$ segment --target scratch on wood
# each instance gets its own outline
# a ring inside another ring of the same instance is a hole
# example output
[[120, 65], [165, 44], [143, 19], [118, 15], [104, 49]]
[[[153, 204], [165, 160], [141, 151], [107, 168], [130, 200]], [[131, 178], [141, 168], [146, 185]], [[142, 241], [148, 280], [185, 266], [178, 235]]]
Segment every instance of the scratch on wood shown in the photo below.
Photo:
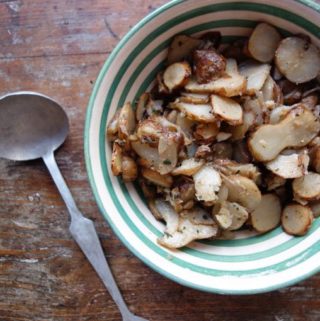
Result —
[[114, 39], [118, 40], [120, 39], [118, 35], [115, 33], [107, 20], [106, 16], [104, 19], [105, 25], [107, 29], [111, 35]]

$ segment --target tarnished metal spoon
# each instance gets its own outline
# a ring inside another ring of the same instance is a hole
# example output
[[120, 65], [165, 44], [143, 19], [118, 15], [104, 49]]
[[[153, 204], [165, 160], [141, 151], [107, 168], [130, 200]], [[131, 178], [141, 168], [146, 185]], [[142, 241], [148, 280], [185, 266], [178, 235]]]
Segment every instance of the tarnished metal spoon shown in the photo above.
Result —
[[39, 158], [43, 159], [68, 209], [71, 217], [70, 232], [94, 268], [111, 295], [118, 307], [124, 321], [147, 321], [147, 320], [136, 316], [130, 312], [125, 303], [114, 279], [105, 257], [94, 226], [93, 222], [83, 216], [77, 207], [54, 158], [54, 151], [64, 142], [69, 130], [68, 118], [62, 108], [53, 100], [41, 94], [32, 92], [16, 92], [0, 97], [0, 157], [11, 160], [20, 161], [25, 161]]

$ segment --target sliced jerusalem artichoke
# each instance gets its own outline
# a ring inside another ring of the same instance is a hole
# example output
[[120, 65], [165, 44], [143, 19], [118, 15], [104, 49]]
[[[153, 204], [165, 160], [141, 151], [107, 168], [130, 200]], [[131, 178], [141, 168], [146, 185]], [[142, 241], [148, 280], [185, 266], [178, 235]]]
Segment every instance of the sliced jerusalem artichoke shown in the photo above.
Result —
[[312, 113], [312, 112], [302, 107], [296, 107], [288, 113], [288, 115], [281, 121], [277, 124], [271, 125], [262, 125], [253, 133], [248, 142], [249, 149], [252, 154], [257, 160], [266, 162], [272, 160], [284, 149], [288, 147], [302, 147], [308, 144], [318, 133], [320, 129], [320, 124], [316, 117]]
[[261, 172], [260, 171], [255, 165], [251, 164], [240, 164], [234, 161], [226, 159], [218, 159], [214, 161], [214, 167], [226, 175], [231, 175], [238, 174], [246, 177], [253, 180], [256, 184], [260, 180], [261, 176]]
[[251, 221], [252, 225], [257, 232], [263, 233], [267, 232], [273, 229], [279, 225], [281, 217], [281, 204], [278, 196], [274, 194], [263, 194], [261, 201], [251, 214]]
[[209, 202], [218, 200], [217, 194], [219, 191], [222, 182], [220, 175], [213, 167], [209, 165], [205, 165], [193, 176], [195, 187], [196, 194], [196, 198], [200, 201], [205, 201]]
[[284, 119], [289, 113], [290, 111], [296, 107], [297, 106], [288, 106], [282, 105], [277, 107], [272, 110], [269, 116], [269, 124], [271, 124], [273, 125], [278, 123]]
[[107, 136], [109, 140], [113, 140], [116, 139], [118, 131], [119, 123], [120, 110], [117, 110], [116, 112], [110, 121], [107, 127]]
[[283, 178], [288, 179], [301, 177], [307, 174], [308, 170], [309, 160], [309, 156], [304, 153], [295, 153], [288, 155], [279, 155], [273, 160], [265, 164], [267, 168], [275, 174]]
[[114, 142], [113, 145], [113, 149], [111, 159], [111, 168], [113, 175], [118, 176], [122, 173], [122, 164], [123, 154], [121, 146], [116, 142]]
[[122, 177], [124, 182], [131, 182], [135, 180], [137, 178], [138, 174], [138, 169], [137, 165], [132, 157], [124, 156], [122, 158]]
[[218, 122], [214, 122], [216, 123], [198, 124], [196, 127], [193, 133], [194, 138], [198, 141], [204, 144], [208, 144], [214, 141], [219, 133], [219, 126]]
[[186, 145], [190, 145], [192, 142], [192, 129], [194, 125], [194, 121], [190, 120], [189, 118], [185, 117], [185, 115], [180, 112], [178, 112], [176, 119], [176, 124], [178, 127], [178, 131], [181, 130], [183, 135], [184, 135], [184, 144]]
[[231, 230], [229, 231], [237, 230], [242, 227], [244, 223], [248, 220], [249, 215], [247, 210], [244, 207], [237, 203], [225, 201], [220, 204], [215, 205], [213, 211], [213, 215], [216, 220], [221, 228], [225, 230]]
[[165, 233], [167, 233], [171, 235], [175, 233], [178, 229], [179, 223], [179, 215], [173, 208], [170, 204], [162, 199], [158, 199], [154, 200], [150, 200], [148, 205], [150, 210], [155, 217], [156, 219], [165, 221], [166, 225]]
[[270, 73], [271, 67], [269, 64], [262, 64], [251, 61], [250, 61], [241, 65], [239, 69], [240, 70], [240, 74], [246, 78], [247, 79], [246, 94], [250, 95], [254, 95], [257, 91], [261, 90], [266, 80]]
[[259, 189], [255, 183], [250, 179], [246, 177], [237, 174], [235, 175], [231, 175], [229, 176], [223, 175], [223, 181], [228, 189], [228, 199], [229, 201], [238, 203], [245, 207], [250, 213], [253, 210], [257, 207], [261, 200], [261, 193]]
[[308, 204], [313, 214], [314, 218], [316, 218], [320, 217], [320, 201], [319, 200], [311, 202]]
[[216, 141], [218, 142], [222, 142], [228, 140], [230, 137], [231, 139], [232, 134], [227, 132], [219, 132], [216, 137]]
[[200, 84], [192, 77], [185, 87], [188, 92], [197, 93], [212, 93], [227, 97], [231, 97], [241, 95], [243, 94], [246, 88], [246, 79], [239, 74], [236, 61], [233, 59], [227, 59], [225, 75], [217, 80], [214, 80], [206, 84]]
[[306, 201], [315, 200], [320, 198], [320, 174], [312, 172], [309, 172], [308, 174], [302, 177], [294, 179], [292, 185], [294, 196], [296, 198], [301, 199]]
[[209, 83], [209, 82], [217, 79], [222, 76], [226, 68], [226, 61], [224, 57], [219, 54], [216, 50], [212, 49], [205, 50], [196, 50], [193, 54], [194, 70], [197, 82], [201, 84]]
[[265, 178], [265, 182], [267, 186], [267, 191], [272, 191], [276, 189], [285, 185], [286, 183], [286, 179], [277, 175], [270, 173]]
[[215, 159], [231, 159], [233, 151], [233, 148], [231, 143], [227, 142], [219, 142], [212, 145], [212, 147], [213, 155]]
[[169, 175], [162, 175], [158, 172], [147, 168], [143, 168], [141, 171], [142, 176], [150, 182], [156, 185], [161, 186], [166, 188], [170, 188], [173, 182], [173, 180], [171, 176]]
[[159, 156], [159, 173], [163, 175], [166, 174], [170, 173], [176, 166], [178, 159], [178, 154], [179, 146], [181, 145], [180, 140], [177, 135], [173, 134], [165, 134], [160, 137], [159, 142], [158, 148]]
[[318, 48], [314, 45], [307, 39], [304, 39], [300, 37], [287, 37], [280, 42], [279, 46], [276, 51], [275, 56], [275, 61], [276, 65], [280, 71], [286, 78], [292, 82], [297, 84], [304, 83], [313, 79], [319, 74], [320, 70], [320, 57]]
[[207, 123], [216, 122], [216, 118], [215, 117], [212, 113], [212, 106], [209, 104], [193, 104], [176, 101], [176, 102], [172, 103], [170, 107], [177, 109], [186, 114], [186, 116], [188, 119], [200, 122]]
[[129, 136], [133, 133], [136, 125], [135, 116], [132, 107], [130, 103], [126, 103], [121, 109], [120, 111], [118, 123], [118, 134], [119, 138], [123, 140], [127, 140]]
[[202, 166], [204, 165], [204, 160], [200, 160], [202, 159], [197, 160], [194, 158], [191, 158], [184, 160], [179, 167], [177, 167], [170, 173], [173, 175], [183, 175], [190, 176], [194, 175], [197, 171], [199, 171]]
[[243, 112], [241, 107], [236, 101], [229, 98], [223, 97], [221, 97], [217, 95], [212, 95], [211, 98], [211, 103], [213, 111], [213, 112], [217, 117], [218, 118], [227, 122], [232, 125], [238, 125], [242, 123], [243, 121]]
[[226, 202], [222, 202], [217, 204], [213, 207], [213, 216], [221, 229], [225, 230], [229, 229], [232, 224], [233, 218], [233, 217], [230, 211], [226, 205]]
[[163, 74], [163, 81], [164, 85], [168, 88], [170, 92], [177, 89], [182, 88], [188, 81], [191, 75], [191, 69], [190, 65], [186, 62], [182, 62], [177, 62], [170, 65], [166, 68]]
[[248, 50], [253, 58], [261, 62], [270, 62], [273, 60], [275, 52], [281, 39], [281, 37], [277, 30], [272, 26], [266, 23], [259, 23], [255, 28], [251, 35], [249, 39], [248, 46]]
[[281, 222], [282, 226], [286, 233], [299, 236], [306, 234], [310, 227], [313, 221], [313, 215], [311, 210], [309, 207], [296, 204], [290, 204], [285, 207], [282, 213]]
[[180, 215], [185, 218], [188, 218], [193, 224], [198, 225], [211, 225], [215, 226], [216, 224], [212, 217], [211, 216], [207, 211], [200, 207], [195, 207], [189, 210], [182, 211]]
[[262, 88], [261, 89], [263, 98], [265, 102], [274, 101], [277, 107], [278, 106], [282, 104], [283, 104], [283, 96], [282, 92], [280, 88], [270, 75], [269, 75], [266, 80]]
[[135, 142], [131, 142], [131, 146], [135, 153], [139, 156], [149, 164], [149, 167], [159, 170], [160, 160], [158, 149], [151, 146], [145, 143], [141, 143], [140, 141], [133, 141]]
[[320, 146], [314, 146], [310, 151], [311, 165], [314, 171], [318, 173], [320, 173]]
[[243, 123], [240, 125], [234, 126], [230, 126], [228, 129], [230, 132], [232, 136], [232, 140], [236, 141], [244, 138], [247, 133], [249, 129], [255, 125], [256, 115], [251, 111], [244, 111], [243, 114]]
[[181, 217], [179, 221], [179, 226], [177, 231], [171, 235], [170, 234], [166, 234], [162, 237], [157, 240], [159, 244], [171, 249], [181, 248], [182, 247], [189, 244], [191, 242], [198, 239], [205, 239], [217, 236], [218, 232], [218, 228], [217, 225], [201, 225], [192, 223], [188, 218]]
[[194, 93], [182, 92], [180, 97], [179, 100], [183, 102], [194, 104], [205, 104], [209, 103], [209, 98], [210, 98], [208, 94], [200, 94]]
[[143, 118], [146, 112], [146, 107], [148, 102], [150, 98], [150, 94], [148, 93], [143, 93], [139, 98], [136, 107], [136, 119], [137, 121], [141, 121]]
[[174, 37], [172, 42], [169, 48], [168, 55], [167, 60], [168, 58], [168, 63], [170, 64], [181, 61], [189, 57], [194, 50], [200, 45], [202, 41], [199, 39], [195, 38], [185, 35], [178, 35]]

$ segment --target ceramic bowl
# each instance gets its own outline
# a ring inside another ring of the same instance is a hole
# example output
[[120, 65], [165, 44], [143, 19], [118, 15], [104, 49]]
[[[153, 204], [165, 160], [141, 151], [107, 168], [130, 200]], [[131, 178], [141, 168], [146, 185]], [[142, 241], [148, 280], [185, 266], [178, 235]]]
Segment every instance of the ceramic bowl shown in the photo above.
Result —
[[280, 227], [261, 236], [243, 232], [232, 240], [205, 241], [195, 242], [184, 248], [174, 251], [162, 247], [155, 242], [164, 230], [164, 225], [153, 218], [139, 192], [133, 184], [124, 184], [111, 174], [110, 165], [111, 149], [105, 138], [106, 124], [118, 107], [123, 106], [126, 101], [134, 101], [150, 87], [158, 71], [162, 68], [170, 40], [175, 35], [181, 33], [195, 35], [211, 30], [218, 30], [222, 32], [224, 42], [229, 42], [249, 34], [258, 21], [265, 21], [278, 27], [283, 34], [302, 33], [309, 35], [314, 43], [320, 46], [320, 5], [312, 1], [275, 0], [263, 1], [249, 1], [191, 0], [183, 1], [177, 0], [163, 6], [139, 22], [120, 42], [105, 63], [96, 82], [88, 107], [85, 130], [85, 152], [87, 169], [93, 192], [102, 214], [120, 239], [135, 255], [152, 268], [163, 275], [181, 284], [204, 291], [227, 294], [250, 294], [275, 290], [295, 283], [319, 271], [320, 267], [320, 218], [316, 219], [307, 235], [300, 237], [292, 237], [284, 233]]

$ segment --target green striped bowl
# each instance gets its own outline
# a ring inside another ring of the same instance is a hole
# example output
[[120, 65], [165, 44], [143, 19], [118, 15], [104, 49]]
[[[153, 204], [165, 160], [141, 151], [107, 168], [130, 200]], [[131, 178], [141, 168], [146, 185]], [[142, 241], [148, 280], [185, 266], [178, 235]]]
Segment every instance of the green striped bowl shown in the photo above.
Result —
[[269, 233], [260, 236], [242, 232], [236, 240], [195, 242], [189, 246], [176, 251], [170, 251], [158, 245], [156, 239], [162, 234], [164, 226], [152, 217], [138, 190], [131, 184], [124, 184], [112, 175], [109, 164], [111, 152], [110, 147], [105, 141], [106, 124], [117, 108], [121, 106], [127, 101], [134, 101], [143, 92], [149, 88], [156, 74], [162, 67], [168, 45], [172, 36], [179, 33], [196, 34], [211, 30], [218, 30], [222, 32], [224, 42], [234, 41], [240, 37], [247, 36], [258, 21], [267, 21], [279, 27], [283, 34], [298, 33], [308, 34], [316, 44], [320, 46], [320, 28], [316, 25], [320, 20], [320, 6], [312, 1], [275, 0], [231, 1], [210, 0], [186, 1], [176, 0], [165, 5], [148, 16], [135, 26], [122, 40], [105, 63], [96, 82], [88, 107], [85, 131], [85, 149], [87, 170], [94, 194], [101, 211], [117, 235], [130, 250], [144, 262], [158, 272], [179, 283], [205, 291], [228, 294], [239, 294], [265, 292], [293, 284], [319, 271], [320, 265], [320, 219], [316, 220], [308, 234], [303, 237], [291, 237], [278, 228]]

